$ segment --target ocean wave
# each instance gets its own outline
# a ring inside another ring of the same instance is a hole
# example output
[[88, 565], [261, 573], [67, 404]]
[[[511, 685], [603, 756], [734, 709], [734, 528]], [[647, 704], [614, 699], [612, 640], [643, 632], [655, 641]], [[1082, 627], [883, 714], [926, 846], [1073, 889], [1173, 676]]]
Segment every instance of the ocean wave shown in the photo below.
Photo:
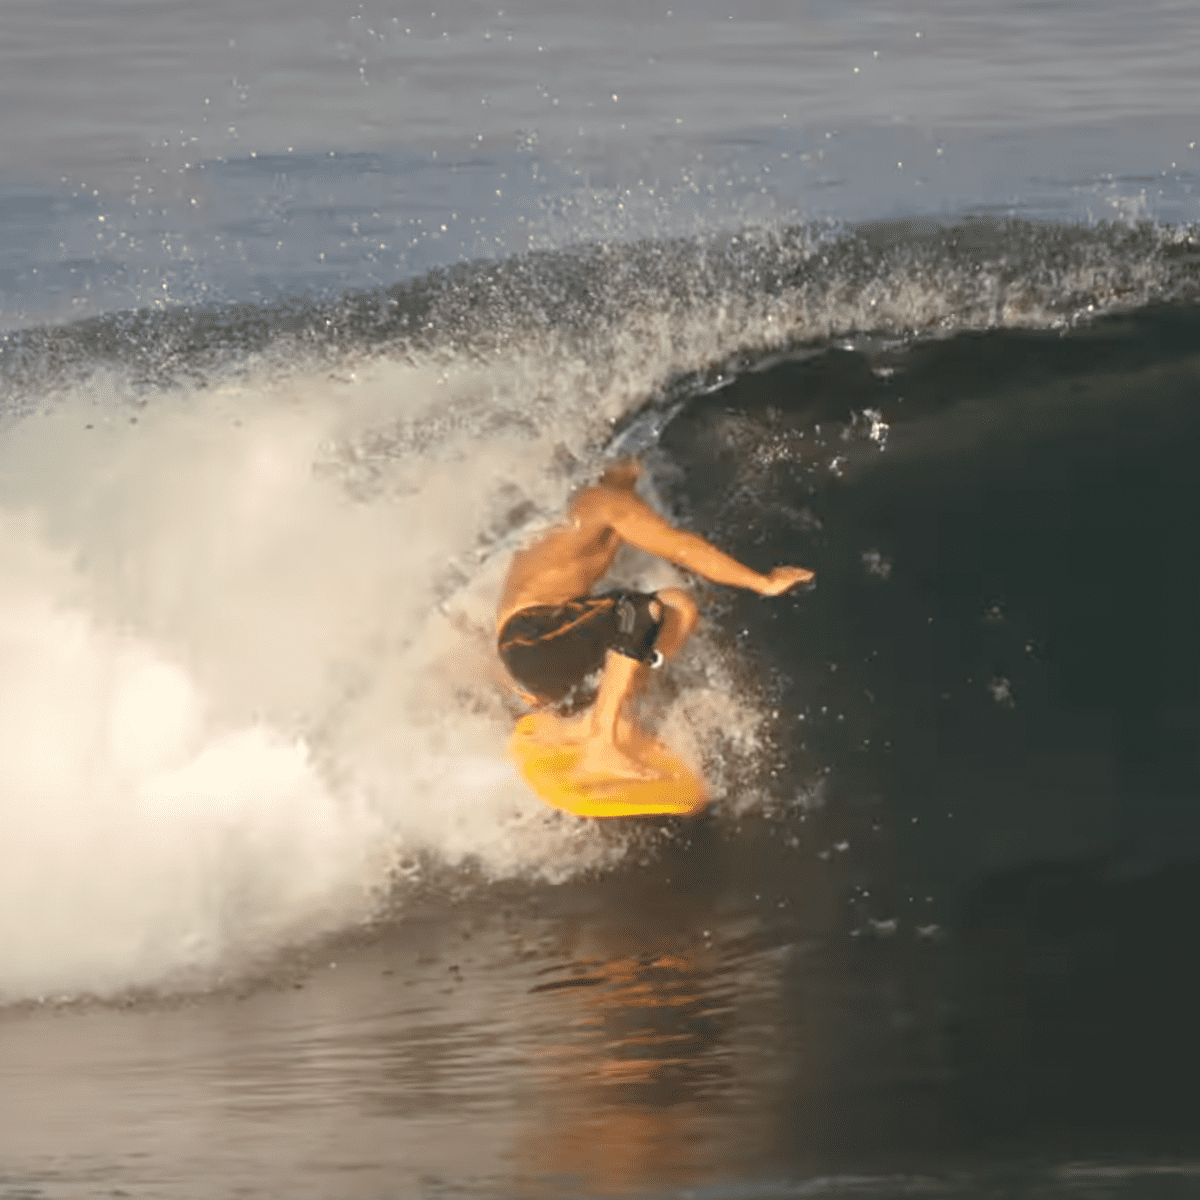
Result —
[[[489, 878], [561, 879], [620, 860], [622, 839], [547, 812], [521, 785], [502, 750], [513, 712], [491, 654], [491, 619], [509, 550], [559, 511], [570, 490], [615, 446], [645, 448], [680, 402], [772, 357], [850, 337], [889, 343], [995, 326], [1060, 329], [1118, 309], [1196, 300], [1200, 259], [1193, 231], [979, 224], [750, 231], [713, 240], [588, 247], [448, 270], [380, 292], [262, 306], [129, 312], [7, 335], [0, 345], [5, 424], [0, 450], [0, 724], [9, 752], [0, 777], [0, 997], [189, 985], [372, 914], [427, 858]], [[707, 765], [721, 804], [736, 812], [756, 802], [749, 765], [761, 751], [760, 699], [732, 680], [712, 639], [679, 665], [661, 715], [672, 741]], [[670, 570], [633, 556], [622, 565], [626, 580], [660, 587]], [[845, 413], [852, 434], [877, 454], [872, 426]]]
[[1193, 303], [1200, 299], [1200, 228], [1152, 224], [1061, 225], [1015, 220], [944, 223], [928, 218], [874, 223], [850, 229], [832, 225], [747, 228], [736, 234], [623, 244], [598, 243], [436, 270], [413, 282], [331, 298], [298, 295], [268, 303], [139, 309], [108, 314], [65, 325], [19, 330], [0, 335], [0, 399], [9, 411], [29, 409], [54, 390], [80, 384], [100, 371], [117, 371], [131, 391], [210, 384], [246, 371], [377, 355], [409, 361], [487, 364], [502, 356], [577, 357], [598, 369], [615, 360], [629, 369], [641, 358], [640, 389], [652, 393], [666, 378], [718, 371], [730, 357], [859, 333], [901, 338], [987, 328], [1067, 328], [1102, 314], [1157, 303]]

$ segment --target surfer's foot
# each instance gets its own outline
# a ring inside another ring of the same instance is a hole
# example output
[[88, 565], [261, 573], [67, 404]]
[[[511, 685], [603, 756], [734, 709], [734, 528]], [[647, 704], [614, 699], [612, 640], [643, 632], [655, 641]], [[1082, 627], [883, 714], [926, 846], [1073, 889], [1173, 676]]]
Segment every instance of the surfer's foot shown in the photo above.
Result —
[[548, 745], [563, 744], [578, 744], [591, 735], [590, 725], [584, 718], [564, 718], [555, 713], [545, 711], [536, 714], [534, 720], [534, 730], [536, 738], [541, 742]]
[[633, 721], [626, 717], [620, 717], [616, 724], [614, 738], [617, 745], [629, 749], [633, 749], [646, 740], [647, 736]]
[[633, 721], [623, 718], [617, 722], [614, 738], [616, 745], [629, 756], [642, 760], [652, 753], [670, 753], [663, 743]]
[[648, 780], [658, 777], [656, 772], [611, 743], [602, 741], [593, 741], [586, 744], [578, 762], [571, 772], [572, 777], [579, 779]]

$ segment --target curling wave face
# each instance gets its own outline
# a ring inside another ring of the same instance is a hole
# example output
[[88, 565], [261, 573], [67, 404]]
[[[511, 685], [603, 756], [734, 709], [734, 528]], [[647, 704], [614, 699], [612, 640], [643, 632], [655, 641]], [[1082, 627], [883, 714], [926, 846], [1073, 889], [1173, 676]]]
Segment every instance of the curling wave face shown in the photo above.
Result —
[[496, 364], [518, 359], [531, 385], [558, 386], [563, 370], [592, 374], [605, 402], [599, 416], [614, 420], [679, 376], [690, 384], [733, 356], [855, 333], [895, 338], [1001, 327], [1062, 329], [1104, 313], [1154, 303], [1194, 302], [1200, 292], [1200, 231], [1194, 226], [1098, 224], [1091, 226], [981, 220], [950, 224], [915, 218], [860, 226], [800, 225], [663, 241], [588, 245], [436, 270], [412, 282], [325, 299], [116, 312], [62, 326], [29, 328], [0, 335], [0, 397], [8, 411], [36, 408], [41, 397], [110, 370], [130, 389], [207, 385], [233, 374], [384, 355], [415, 364]]
[[[114, 314], [63, 327], [22, 330], [0, 341], [6, 431], [0, 451], [0, 728], [0, 998], [202, 985], [288, 945], [369, 917], [428, 861], [496, 877], [563, 878], [619, 859], [621, 839], [546, 813], [524, 790], [502, 752], [511, 716], [491, 658], [491, 612], [510, 548], [553, 516], [605, 446], [645, 449], [679, 401], [767, 357], [849, 335], [888, 340], [998, 326], [1057, 329], [1112, 309], [1198, 296], [1195, 233], [1154, 228], [973, 225], [874, 227], [847, 234], [804, 228], [703, 240], [590, 247], [436, 272], [417, 282], [328, 302]], [[672, 739], [703, 758], [727, 806], [755, 803], [725, 770], [756, 755], [756, 700], [735, 698], [713, 647], [682, 663], [664, 717]], [[624, 568], [631, 581], [666, 582], [661, 569], [633, 559]]]

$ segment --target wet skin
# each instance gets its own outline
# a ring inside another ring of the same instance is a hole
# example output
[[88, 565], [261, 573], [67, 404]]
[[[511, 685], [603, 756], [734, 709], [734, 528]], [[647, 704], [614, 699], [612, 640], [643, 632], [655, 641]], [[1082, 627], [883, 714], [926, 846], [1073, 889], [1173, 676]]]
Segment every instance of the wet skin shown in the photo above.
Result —
[[[633, 494], [640, 469], [636, 463], [625, 463], [610, 472], [603, 483], [583, 490], [571, 503], [564, 522], [514, 556], [497, 610], [497, 631], [513, 614], [527, 607], [557, 605], [589, 593], [610, 567], [622, 544], [627, 543], [718, 583], [748, 589], [765, 596], [777, 596], [814, 578], [814, 572], [797, 566], [778, 566], [765, 575], [736, 561], [696, 534], [674, 528]], [[636, 744], [649, 736], [635, 727], [626, 710], [648, 670], [642, 663], [609, 650], [596, 701], [585, 715], [570, 721], [544, 712], [541, 722], [546, 740], [578, 742], [583, 750], [574, 773], [580, 778], [648, 779], [655, 775], [636, 756]], [[662, 625], [654, 647], [668, 660], [678, 653], [699, 621], [696, 605], [686, 592], [672, 588], [656, 593]]]

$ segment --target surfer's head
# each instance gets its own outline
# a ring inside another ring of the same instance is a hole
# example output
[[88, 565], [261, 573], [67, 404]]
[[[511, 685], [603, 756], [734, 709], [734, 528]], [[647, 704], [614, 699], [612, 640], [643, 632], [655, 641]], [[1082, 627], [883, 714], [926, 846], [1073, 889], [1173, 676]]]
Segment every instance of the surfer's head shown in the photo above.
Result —
[[601, 486], [621, 490], [633, 490], [642, 472], [642, 464], [631, 455], [614, 460], [605, 467], [598, 482]]

